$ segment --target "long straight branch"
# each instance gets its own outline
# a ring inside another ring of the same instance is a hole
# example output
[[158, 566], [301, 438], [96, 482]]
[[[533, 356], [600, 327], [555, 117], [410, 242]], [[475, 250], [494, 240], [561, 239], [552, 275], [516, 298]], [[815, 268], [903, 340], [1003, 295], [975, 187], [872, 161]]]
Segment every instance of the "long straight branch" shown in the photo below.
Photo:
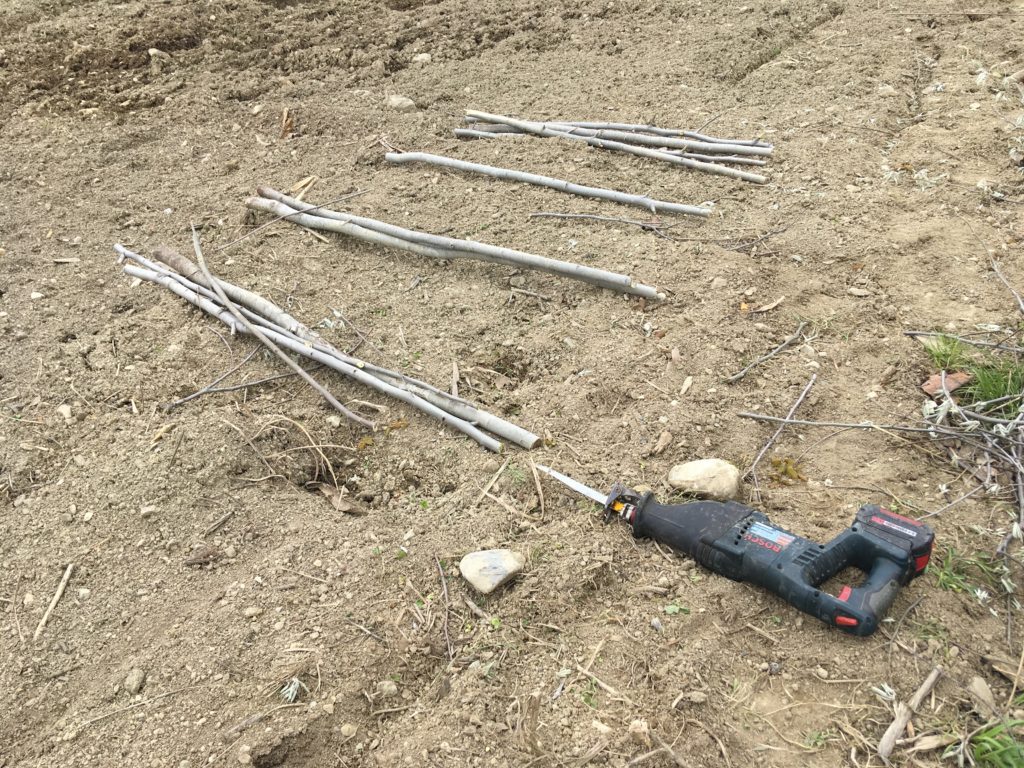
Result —
[[663, 299], [664, 295], [652, 287], [635, 282], [631, 277], [594, 268], [484, 244], [421, 233], [338, 212], [321, 210], [317, 215], [303, 214], [281, 201], [288, 197], [267, 188], [260, 188], [260, 193], [266, 196], [247, 198], [246, 205], [252, 208], [286, 216], [289, 220], [310, 228], [345, 234], [370, 242], [411, 252], [437, 259], [465, 258], [549, 272], [614, 290], [651, 299]]
[[[426, 382], [373, 364], [336, 349], [321, 338], [310, 341], [278, 325], [248, 308], [239, 307], [240, 311], [252, 322], [267, 330], [287, 336], [294, 345], [289, 347], [295, 351], [297, 344], [303, 350], [311, 348], [320, 353], [333, 357], [352, 368], [366, 373], [388, 385], [408, 392], [417, 401], [410, 403], [419, 409], [418, 400], [423, 400], [463, 421], [479, 426], [526, 449], [532, 449], [540, 446], [541, 438], [527, 430], [479, 408], [471, 402], [441, 390]], [[205, 311], [206, 307], [193, 300], [192, 293], [216, 305], [218, 301], [216, 294], [208, 288], [197, 284], [177, 273], [121, 246], [114, 247], [122, 259], [128, 259], [144, 267], [147, 272], [159, 274], [161, 281], [154, 280], [149, 276], [131, 273], [136, 276], [161, 284]], [[212, 313], [234, 330], [236, 324], [229, 315], [225, 318]], [[217, 279], [221, 285], [244, 291], [221, 279]], [[167, 280], [175, 282], [180, 290], [169, 288]], [[254, 294], [263, 303], [271, 304], [266, 299]], [[491, 445], [484, 446], [495, 451]]]
[[519, 120], [503, 116], [468, 110], [467, 115], [495, 122], [507, 124], [537, 135], [584, 142], [600, 148], [619, 151], [643, 157], [661, 160], [692, 169], [757, 183], [766, 183], [766, 177], [713, 163], [707, 163], [674, 155], [655, 149], [627, 144], [594, 137], [568, 133], [548, 124]]
[[[548, 121], [558, 125], [605, 130], [614, 130], [647, 133], [660, 136], [677, 137], [685, 137], [704, 142], [720, 144], [734, 144], [744, 146], [758, 146], [772, 149], [772, 144], [755, 139], [751, 140], [729, 139], [709, 136], [695, 131], [665, 128], [649, 125], [607, 122], [567, 121]], [[472, 124], [482, 130], [493, 127], [485, 122], [468, 116], [465, 120], [467, 124]]]
[[403, 153], [389, 152], [384, 156], [387, 161], [398, 164], [422, 162], [432, 165], [481, 174], [504, 180], [520, 182], [554, 189], [564, 193], [612, 201], [643, 208], [652, 212], [670, 212], [705, 217], [711, 215], [711, 209], [703, 207], [655, 200], [643, 195], [638, 195], [606, 189], [581, 185], [561, 179], [503, 168], [469, 162], [428, 153], [414, 152]]
[[193, 244], [199, 267], [212, 289], [218, 296], [222, 304], [238, 322], [242, 324], [250, 334], [254, 336], [325, 399], [336, 410], [350, 420], [364, 427], [372, 430], [376, 428], [374, 423], [358, 415], [341, 403], [322, 385], [318, 382], [244, 316], [227, 296], [223, 288], [210, 272], [204, 260], [197, 229], [193, 226], [192, 230]]

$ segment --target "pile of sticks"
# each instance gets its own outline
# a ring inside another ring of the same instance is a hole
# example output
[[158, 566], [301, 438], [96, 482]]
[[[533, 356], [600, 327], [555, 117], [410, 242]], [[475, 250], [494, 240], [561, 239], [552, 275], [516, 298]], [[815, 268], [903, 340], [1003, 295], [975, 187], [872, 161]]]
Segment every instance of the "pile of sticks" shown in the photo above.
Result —
[[268, 187], [258, 187], [257, 196], [246, 199], [246, 205], [250, 208], [270, 213], [307, 228], [344, 234], [364, 241], [402, 250], [440, 260], [468, 259], [547, 272], [623, 293], [662, 301], [666, 296], [653, 287], [639, 283], [629, 276], [574, 263], [562, 261], [494, 245], [436, 235], [408, 229], [352, 214], [330, 210], [322, 206], [310, 205]]
[[663, 161], [691, 169], [761, 184], [767, 181], [766, 176], [730, 166], [764, 166], [773, 152], [773, 145], [759, 140], [724, 139], [697, 132], [633, 124], [567, 121], [541, 122], [518, 119], [495, 114], [471, 110], [466, 113], [467, 128], [455, 128], [455, 135], [461, 138], [486, 139], [514, 135], [529, 135], [583, 142], [595, 147]]
[[114, 246], [125, 274], [163, 287], [228, 326], [233, 331], [254, 336], [303, 376], [335, 409], [360, 426], [373, 429], [376, 425], [343, 406], [284, 352], [307, 358], [407, 404], [465, 434], [490, 451], [503, 452], [502, 438], [529, 450], [541, 444], [541, 438], [518, 426], [483, 410], [473, 403], [438, 389], [427, 383], [375, 365], [342, 352], [276, 305], [256, 293], [214, 277], [206, 266], [195, 231], [193, 239], [199, 265], [169, 249], [157, 249], [154, 262], [118, 244]]

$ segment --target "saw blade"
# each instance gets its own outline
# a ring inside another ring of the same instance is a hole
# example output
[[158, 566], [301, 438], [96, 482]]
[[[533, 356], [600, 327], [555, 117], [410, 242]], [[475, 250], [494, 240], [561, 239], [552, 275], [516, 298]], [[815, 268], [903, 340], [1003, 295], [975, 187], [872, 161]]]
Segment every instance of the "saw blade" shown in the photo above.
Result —
[[587, 497], [603, 506], [606, 504], [608, 498], [607, 494], [602, 493], [576, 480], [546, 466], [537, 464], [537, 468], [582, 495]]

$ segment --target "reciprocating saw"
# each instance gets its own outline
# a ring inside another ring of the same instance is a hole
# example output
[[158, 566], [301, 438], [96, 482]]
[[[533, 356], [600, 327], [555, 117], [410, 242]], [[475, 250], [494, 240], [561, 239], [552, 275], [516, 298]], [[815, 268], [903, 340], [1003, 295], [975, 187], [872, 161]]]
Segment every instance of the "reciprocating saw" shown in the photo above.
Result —
[[[870, 503], [859, 508], [852, 525], [826, 544], [819, 544], [773, 525], [766, 515], [737, 502], [698, 501], [663, 506], [649, 493], [641, 495], [617, 483], [607, 495], [545, 466], [536, 465], [542, 471], [604, 507], [606, 521], [616, 516], [630, 524], [635, 537], [653, 539], [689, 556], [704, 567], [733, 580], [752, 583], [772, 592], [798, 609], [858, 637], [872, 634], [894, 601], [900, 589], [923, 572], [929, 561], [935, 536], [929, 526]], [[818, 588], [846, 567], [855, 567], [866, 575], [860, 586], [843, 586], [835, 596]]]

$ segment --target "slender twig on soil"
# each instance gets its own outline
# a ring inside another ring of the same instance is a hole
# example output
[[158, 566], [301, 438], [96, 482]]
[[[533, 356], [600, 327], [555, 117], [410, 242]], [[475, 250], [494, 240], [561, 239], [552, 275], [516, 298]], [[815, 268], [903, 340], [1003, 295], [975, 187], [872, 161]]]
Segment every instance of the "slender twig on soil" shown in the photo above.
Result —
[[663, 151], [594, 137], [568, 133], [546, 124], [519, 120], [502, 116], [473, 111], [468, 111], [468, 115], [488, 120], [507, 124], [537, 135], [584, 142], [590, 145], [605, 149], [623, 152], [647, 158], [660, 160], [692, 169], [757, 183], [766, 183], [766, 177], [713, 163], [707, 163], [673, 155]]
[[74, 564], [69, 564], [66, 569], [60, 582], [56, 590], [33, 635], [33, 641], [37, 641], [43, 632], [49, 620], [51, 615], [62, 596], [72, 575], [74, 568]]
[[675, 224], [664, 224], [657, 222], [647, 222], [630, 219], [589, 214], [558, 213], [552, 212], [536, 212], [529, 214], [529, 218], [580, 219], [632, 225], [653, 233], [660, 237], [667, 239], [673, 239], [668, 235], [663, 231], [670, 228]]
[[217, 531], [233, 517], [235, 513], [234, 511], [228, 511], [214, 522], [203, 532], [202, 536], [205, 537]]
[[450, 609], [450, 604], [446, 579], [443, 568], [438, 558], [434, 557], [439, 573], [442, 587], [443, 613], [442, 627], [446, 645], [449, 661], [454, 660], [454, 649], [450, 638], [448, 624]]
[[958, 341], [969, 345], [996, 349], [1000, 351], [1005, 351], [1018, 354], [1024, 354], [1024, 347], [1020, 347], [1008, 346], [1002, 343], [982, 341], [960, 336], [937, 332], [909, 331], [904, 331], [904, 335], [911, 337], [927, 337], [946, 338]]
[[15, 586], [14, 593], [12, 597], [12, 606], [13, 616], [17, 631], [20, 645], [24, 645], [24, 637], [18, 613], [18, 604], [17, 599], [20, 586], [20, 571], [15, 574]]
[[751, 370], [758, 365], [770, 359], [784, 350], [796, 341], [801, 338], [801, 333], [808, 323], [802, 321], [796, 330], [780, 344], [768, 353], [757, 359], [740, 371], [726, 379], [728, 383], [733, 383], [740, 380]]
[[740, 251], [745, 251], [757, 245], [775, 235], [780, 234], [785, 231], [785, 227], [769, 232], [751, 241], [738, 243], [728, 247], [723, 246], [723, 250], [735, 252]]
[[286, 216], [290, 220], [317, 229], [345, 234], [369, 242], [410, 252], [440, 260], [448, 260], [462, 258], [514, 266], [548, 272], [618, 291], [651, 299], [663, 299], [664, 295], [654, 288], [637, 283], [629, 276], [486, 244], [417, 232], [375, 221], [338, 212], [322, 210], [315, 216], [296, 212], [285, 201], [287, 197], [266, 188], [260, 188], [261, 197], [247, 199], [246, 204], [252, 208]]
[[920, 516], [916, 519], [921, 520], [939, 515], [948, 510], [957, 504], [969, 498], [978, 492], [985, 489], [986, 485], [982, 484], [939, 509]]
[[400, 164], [421, 162], [432, 165], [485, 175], [503, 180], [520, 182], [550, 188], [565, 193], [591, 198], [603, 199], [643, 208], [655, 212], [668, 212], [707, 217], [712, 213], [710, 208], [654, 200], [646, 196], [633, 194], [595, 187], [581, 185], [561, 179], [503, 168], [475, 163], [427, 153], [415, 152], [406, 153], [387, 153], [384, 158], [389, 162]]
[[510, 462], [511, 458], [507, 458], [486, 484], [480, 494], [470, 506], [470, 509], [477, 507], [480, 503], [488, 494], [490, 490], [505, 470]]
[[893, 431], [930, 434], [941, 430], [934, 428], [919, 428], [896, 425], [880, 425], [868, 422], [858, 424], [837, 422], [816, 421], [777, 417], [768, 415], [746, 412], [740, 412], [736, 416], [759, 421], [764, 421], [788, 425], [796, 425], [816, 427], [826, 427], [856, 429], [873, 429], [881, 431]]
[[256, 338], [325, 399], [336, 410], [348, 419], [359, 425], [372, 430], [376, 428], [374, 423], [362, 417], [350, 410], [339, 401], [324, 387], [312, 377], [256, 326], [249, 322], [228, 297], [220, 283], [213, 276], [207, 267], [200, 245], [198, 231], [192, 226], [193, 245], [200, 269], [211, 287], [218, 296], [222, 304], [247, 331]]
[[632, 706], [636, 706], [632, 700], [599, 678], [592, 672], [577, 663], [576, 666], [577, 671], [590, 679], [600, 688], [613, 697], [623, 701]]
[[537, 492], [541, 519], [543, 519], [545, 515], [545, 502], [542, 487], [537, 469], [534, 462], [531, 457], [529, 461], [533, 478]]
[[682, 157], [713, 163], [729, 163], [737, 165], [760, 166], [764, 166], [768, 164], [763, 158], [726, 155], [706, 155], [693, 152], [679, 152], [678, 155]]
[[196, 686], [187, 686], [161, 694], [139, 702], [134, 703], [89, 720], [85, 722], [77, 728], [77, 733], [91, 725], [127, 711], [146, 706], [159, 700], [184, 692]]
[[201, 389], [187, 396], [170, 403], [164, 405], [164, 410], [168, 411], [191, 400], [214, 391], [215, 386], [234, 373], [247, 363], [259, 350], [260, 346], [255, 346], [243, 360], [209, 384]]
[[909, 701], [909, 705], [899, 701], [895, 708], [895, 717], [883, 735], [879, 742], [877, 753], [886, 764], [896, 744], [897, 739], [900, 738], [913, 715], [937, 682], [942, 672], [942, 668], [936, 665]]
[[993, 260], [991, 264], [993, 270], [1013, 296], [1021, 313], [1024, 314], [1024, 297], [1017, 291], [1003, 274], [1000, 269], [1000, 265], [997, 261]]
[[760, 461], [770, 448], [773, 443], [779, 436], [787, 424], [794, 423], [791, 418], [804, 400], [815, 383], [817, 378], [817, 374], [813, 374], [799, 396], [791, 407], [785, 419], [769, 419], [779, 423], [779, 427], [766, 443], [745, 473], [744, 478], [753, 475]]
[[[223, 387], [216, 387], [204, 390], [204, 394], [208, 394], [227, 393], [252, 388], [274, 382], [282, 379], [291, 378], [297, 375], [295, 372], [288, 372], [273, 375], [260, 379]], [[305, 371], [311, 374], [321, 368], [321, 365], [313, 365]]]

